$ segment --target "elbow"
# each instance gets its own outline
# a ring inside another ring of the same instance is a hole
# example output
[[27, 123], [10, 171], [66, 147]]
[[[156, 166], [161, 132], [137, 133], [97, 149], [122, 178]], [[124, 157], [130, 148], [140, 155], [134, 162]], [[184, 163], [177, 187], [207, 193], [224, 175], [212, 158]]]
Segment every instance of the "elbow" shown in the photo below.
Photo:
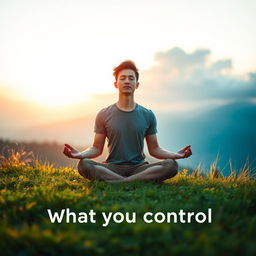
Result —
[[151, 156], [157, 158], [157, 150], [155, 149], [151, 149], [153, 150], [149, 150], [150, 157]]
[[102, 151], [100, 152], [95, 156], [98, 157], [102, 155]]
[[155, 154], [151, 151], [149, 152], [150, 156], [155, 157]]
[[149, 155], [151, 156], [158, 159], [164, 159], [162, 157], [157, 154], [153, 153]]
[[96, 148], [97, 152], [96, 154], [97, 156], [95, 157], [101, 156], [103, 152], [103, 149]]

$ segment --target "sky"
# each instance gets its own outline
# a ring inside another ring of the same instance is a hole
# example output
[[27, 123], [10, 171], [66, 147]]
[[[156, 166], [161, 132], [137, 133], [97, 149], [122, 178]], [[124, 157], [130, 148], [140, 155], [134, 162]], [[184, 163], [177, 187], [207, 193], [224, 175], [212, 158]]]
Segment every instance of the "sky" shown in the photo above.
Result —
[[[69, 112], [74, 108], [73, 114], [79, 110], [74, 105], [87, 104], [88, 110], [100, 93], [111, 95], [115, 93], [112, 74], [113, 67], [126, 59], [133, 59], [141, 71], [141, 88], [148, 88], [138, 93], [138, 98], [158, 109], [169, 108], [181, 110], [187, 106], [194, 107], [208, 103], [208, 98], [217, 105], [240, 95], [250, 95], [253, 102], [255, 89], [256, 53], [256, 35], [254, 31], [256, 20], [256, 2], [252, 0], [222, 1], [185, 0], [173, 1], [167, 0], [149, 1], [120, 1], [116, 0], [104, 1], [58, 1], [0, 0], [0, 97], [12, 102], [17, 101], [32, 105], [26, 108], [45, 108], [56, 113], [62, 109]], [[64, 117], [66, 112], [62, 112], [58, 117]], [[67, 114], [67, 118], [73, 115]]]
[[211, 162], [219, 152], [225, 165], [229, 158], [243, 162], [249, 154], [255, 158], [255, 139], [256, 79], [256, 35], [255, 31], [256, 17], [256, 0], [250, 0], [146, 0], [132, 0], [128, 1], [112, 0], [79, 0], [0, 0], [0, 137], [11, 140], [68, 142], [75, 145], [89, 145], [93, 138], [93, 126], [96, 114], [101, 109], [117, 101], [118, 93], [114, 87], [113, 68], [123, 60], [130, 59], [134, 61], [140, 70], [140, 85], [135, 94], [135, 101], [153, 111], [157, 118], [159, 143], [168, 150], [175, 151], [188, 143], [193, 146], [194, 158], [182, 161], [188, 165], [197, 164], [203, 159]]

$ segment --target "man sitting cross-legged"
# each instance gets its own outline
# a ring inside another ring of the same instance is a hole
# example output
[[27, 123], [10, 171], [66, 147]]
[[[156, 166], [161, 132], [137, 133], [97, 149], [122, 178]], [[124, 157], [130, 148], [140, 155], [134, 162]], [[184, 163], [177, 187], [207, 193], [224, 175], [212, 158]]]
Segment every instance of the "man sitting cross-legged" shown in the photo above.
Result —
[[[66, 143], [63, 153], [70, 158], [80, 159], [78, 166], [79, 173], [84, 177], [91, 180], [99, 180], [109, 182], [126, 182], [138, 180], [151, 181], [162, 181], [176, 175], [178, 171], [178, 165], [176, 159], [186, 158], [192, 155], [191, 147], [187, 146], [176, 153], [169, 152], [159, 147], [157, 139], [156, 118], [152, 111], [134, 102], [134, 92], [139, 86], [138, 80], [139, 76], [138, 69], [132, 61], [124, 61], [114, 69], [115, 82], [114, 85], [118, 89], [119, 97], [117, 102], [101, 110], [97, 115], [94, 128], [95, 134], [93, 145], [81, 153]], [[154, 157], [163, 160], [152, 164], [145, 161], [145, 156], [143, 150], [144, 142], [145, 137], [150, 155]], [[106, 138], [107, 138], [109, 154], [105, 162], [100, 163], [90, 159], [97, 157], [102, 154]]]

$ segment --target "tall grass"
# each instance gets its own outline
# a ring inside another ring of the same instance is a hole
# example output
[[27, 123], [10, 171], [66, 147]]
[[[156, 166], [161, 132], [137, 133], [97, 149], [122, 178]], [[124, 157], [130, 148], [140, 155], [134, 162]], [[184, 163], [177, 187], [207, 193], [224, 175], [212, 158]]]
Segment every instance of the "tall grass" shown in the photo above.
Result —
[[[240, 170], [233, 169], [232, 162], [233, 161], [229, 160], [229, 175], [225, 176], [223, 171], [218, 166], [219, 155], [215, 160], [210, 164], [209, 171], [206, 171], [200, 163], [198, 165], [194, 170], [189, 170], [185, 168], [181, 169], [177, 177], [184, 178], [184, 177], [197, 178], [221, 179], [229, 181], [235, 180], [240, 181], [245, 181], [250, 179], [254, 179], [256, 177], [255, 170], [251, 168], [252, 164], [250, 164], [247, 158], [244, 165]], [[12, 148], [3, 148], [4, 153], [0, 154], [0, 168], [25, 167], [33, 167], [37, 169], [41, 169], [43, 171], [54, 171], [54, 164], [46, 161], [42, 163], [35, 157], [32, 151], [26, 152], [22, 146], [16, 150]], [[69, 168], [61, 168], [64, 169], [71, 169]]]
[[32, 151], [26, 152], [23, 147], [20, 147], [20, 148], [16, 150], [12, 148], [4, 147], [2, 150], [0, 157], [0, 166], [3, 167], [10, 167], [25, 166], [34, 162], [34, 155]]
[[[174, 178], [168, 180], [163, 184], [158, 184], [147, 182], [134, 182], [122, 184], [109, 184], [102, 182], [89, 182], [79, 175], [77, 171], [71, 168], [56, 168], [47, 162], [42, 164], [30, 153], [21, 149], [17, 151], [10, 151], [7, 157], [0, 156], [0, 249], [1, 255], [137, 255], [252, 255], [256, 255], [255, 239], [256, 235], [256, 181], [248, 164], [238, 171], [233, 168], [230, 161], [230, 175], [225, 177], [219, 168], [217, 161], [213, 162], [208, 173], [200, 164], [193, 171], [183, 167]], [[92, 208], [99, 216], [101, 212], [137, 212], [138, 220], [135, 224], [122, 223], [118, 224], [112, 222], [107, 228], [103, 228], [99, 218], [96, 224], [88, 223], [84, 224], [72, 223], [51, 224], [47, 213], [48, 208], [59, 212], [63, 209], [69, 208], [75, 212], [87, 212]], [[139, 217], [146, 212], [177, 212], [181, 209], [187, 212], [206, 212], [208, 208], [212, 208], [213, 216], [212, 224], [184, 223], [159, 223], [146, 224]]]

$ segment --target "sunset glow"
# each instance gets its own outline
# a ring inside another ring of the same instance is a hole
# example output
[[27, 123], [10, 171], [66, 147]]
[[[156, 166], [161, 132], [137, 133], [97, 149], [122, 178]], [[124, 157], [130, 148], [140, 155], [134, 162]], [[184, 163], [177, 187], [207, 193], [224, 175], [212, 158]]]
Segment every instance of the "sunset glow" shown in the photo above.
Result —
[[[88, 100], [95, 93], [106, 93], [114, 92], [112, 73], [113, 66], [126, 59], [133, 59], [141, 70], [149, 69], [154, 63], [154, 57], [157, 52], [164, 51], [178, 46], [188, 52], [192, 52], [199, 48], [210, 48], [213, 60], [232, 58], [233, 73], [240, 74], [254, 69], [256, 56], [255, 48], [256, 40], [252, 33], [246, 33], [253, 30], [255, 2], [249, 0], [245, 1], [237, 1], [235, 5], [230, 1], [218, 1], [206, 2], [199, 0], [189, 2], [185, 1], [140, 1], [134, 9], [133, 0], [130, 5], [125, 6], [117, 1], [106, 2], [98, 0], [94, 2], [82, 1], [63, 1], [61, 6], [55, 1], [43, 1], [39, 3], [28, 0], [26, 1], [2, 1], [0, 8], [0, 22], [1, 26], [0, 45], [0, 86], [7, 84], [19, 91], [24, 98], [45, 106], [54, 106], [70, 105]], [[242, 20], [242, 14], [248, 18]], [[232, 4], [232, 10], [228, 7]]]

